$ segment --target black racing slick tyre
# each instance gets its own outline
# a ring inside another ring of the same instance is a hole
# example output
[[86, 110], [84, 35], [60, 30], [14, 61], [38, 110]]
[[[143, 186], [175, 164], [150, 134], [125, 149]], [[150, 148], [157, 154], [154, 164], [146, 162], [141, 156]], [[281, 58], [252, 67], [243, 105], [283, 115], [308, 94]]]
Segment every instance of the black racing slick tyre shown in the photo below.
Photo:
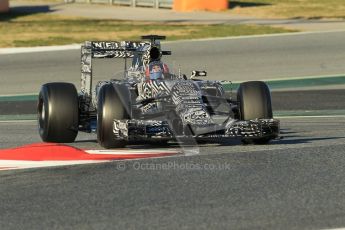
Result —
[[[239, 110], [240, 120], [266, 119], [270, 119], [273, 118], [272, 105], [271, 100], [271, 96], [270, 91], [266, 83], [259, 81], [251, 81], [249, 82], [245, 82], [240, 84], [237, 94], [237, 99], [239, 103]], [[245, 138], [241, 141], [246, 144], [250, 143], [259, 144], [266, 144], [272, 139], [268, 137], [262, 138]]]
[[39, 132], [41, 139], [45, 142], [69, 143], [74, 141], [78, 133], [78, 122], [79, 118], [78, 97], [77, 91], [74, 85], [69, 83], [47, 83], [42, 86], [38, 98], [38, 120]]
[[113, 131], [113, 126], [114, 120], [130, 119], [130, 107], [131, 109], [130, 100], [130, 93], [128, 88], [124, 85], [110, 84], [106, 84], [100, 89], [98, 97], [97, 116], [97, 138], [98, 142], [102, 147], [107, 148], [117, 148], [126, 147], [127, 141], [116, 137]]

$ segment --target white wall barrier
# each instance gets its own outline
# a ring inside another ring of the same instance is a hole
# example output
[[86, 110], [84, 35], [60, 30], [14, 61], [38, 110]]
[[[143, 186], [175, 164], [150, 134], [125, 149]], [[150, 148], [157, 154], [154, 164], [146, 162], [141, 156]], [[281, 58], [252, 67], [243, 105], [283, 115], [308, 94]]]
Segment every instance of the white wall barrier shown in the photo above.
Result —
[[114, 5], [122, 5], [136, 7], [145, 7], [164, 8], [172, 8], [173, 6], [173, 0], [65, 0], [66, 3], [70, 3], [74, 2], [81, 3], [102, 3]]

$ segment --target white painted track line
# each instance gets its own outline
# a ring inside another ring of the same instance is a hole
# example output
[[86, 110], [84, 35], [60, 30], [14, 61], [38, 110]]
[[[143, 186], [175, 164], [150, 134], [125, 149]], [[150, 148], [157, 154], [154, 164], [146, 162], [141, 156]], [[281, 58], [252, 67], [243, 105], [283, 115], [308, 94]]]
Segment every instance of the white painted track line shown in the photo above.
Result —
[[0, 123], [35, 123], [38, 121], [36, 120], [0, 120]]
[[17, 169], [39, 168], [48, 167], [58, 166], [75, 165], [82, 164], [99, 163], [104, 162], [108, 162], [111, 160], [86, 160], [66, 161], [31, 161], [11, 160], [0, 160], [0, 170]]
[[81, 44], [70, 44], [72, 45], [54, 46], [50, 46], [32, 47], [14, 48], [1, 48], [0, 50], [0, 54], [11, 54], [30, 53], [40, 52], [55, 51], [73, 50], [77, 50], [81, 48]]
[[345, 230], [345, 228], [334, 228], [332, 229], [321, 229], [324, 230]]
[[334, 33], [345, 32], [344, 28], [339, 30], [319, 31], [298, 32], [279, 33], [273, 34], [250, 35], [237, 36], [227, 37], [208, 38], [194, 39], [185, 40], [171, 41], [162, 42], [162, 44], [167, 43], [172, 43], [187, 42], [210, 41], [229, 40], [245, 39], [256, 38], [274, 37], [291, 36], [308, 35], [317, 34], [330, 33]]
[[274, 116], [274, 118], [281, 119], [293, 119], [306, 118], [310, 119], [308, 118], [345, 118], [345, 115], [320, 115], [302, 116], [304, 115], [300, 116], [296, 115], [297, 116]]
[[120, 155], [127, 155], [131, 154], [136, 155], [158, 154], [166, 153], [177, 154], [181, 152], [182, 151], [178, 151], [170, 149], [150, 149], [145, 151], [144, 149], [139, 150], [131, 149], [117, 149], [115, 150], [85, 150], [86, 153], [93, 154], [101, 154]]

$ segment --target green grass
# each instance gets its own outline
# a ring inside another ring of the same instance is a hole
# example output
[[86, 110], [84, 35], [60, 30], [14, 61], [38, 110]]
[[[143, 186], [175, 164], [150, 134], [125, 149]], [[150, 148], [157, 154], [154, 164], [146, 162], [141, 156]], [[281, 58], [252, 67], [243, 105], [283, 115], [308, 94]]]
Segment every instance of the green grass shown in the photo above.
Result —
[[249, 15], [258, 17], [281, 18], [338, 18], [345, 19], [345, 0], [238, 0], [234, 1], [230, 0], [231, 12], [236, 13]]
[[219, 37], [247, 35], [266, 34], [289, 32], [293, 32], [290, 30], [266, 26], [242, 25], [227, 25], [223, 24], [215, 25], [188, 25], [184, 24], [160, 23], [136, 22], [128, 21], [96, 19], [89, 19], [48, 14], [38, 14], [28, 15], [12, 12], [7, 14], [0, 14], [0, 32], [1, 36], [0, 43], [0, 47], [15, 47], [34, 46], [57, 45], [76, 43], [80, 43], [86, 40], [114, 40], [137, 39], [144, 34], [159, 34], [166, 35], [168, 40]]

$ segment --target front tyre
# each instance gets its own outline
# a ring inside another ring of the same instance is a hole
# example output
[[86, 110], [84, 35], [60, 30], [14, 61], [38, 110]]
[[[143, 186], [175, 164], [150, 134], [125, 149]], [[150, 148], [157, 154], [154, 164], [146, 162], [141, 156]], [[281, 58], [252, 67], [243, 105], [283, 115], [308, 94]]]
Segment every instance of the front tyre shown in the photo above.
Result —
[[[251, 81], [249, 82], [245, 82], [240, 84], [237, 94], [237, 99], [239, 103], [239, 110], [240, 120], [268, 119], [272, 119], [273, 117], [271, 98], [270, 91], [266, 83], [259, 81]], [[259, 144], [266, 144], [273, 138], [269, 137], [264, 137], [262, 138], [243, 138], [242, 142], [246, 144], [250, 143]]]
[[102, 147], [107, 148], [119, 148], [124, 147], [128, 142], [115, 136], [113, 129], [114, 120], [121, 120], [130, 119], [130, 93], [128, 89], [125, 85], [120, 85], [106, 84], [100, 89], [98, 97], [97, 116], [97, 138], [98, 142]]
[[69, 143], [74, 141], [78, 133], [78, 117], [79, 119], [78, 96], [77, 91], [74, 85], [69, 83], [47, 83], [42, 86], [39, 94], [37, 112], [38, 110], [38, 120], [39, 132], [41, 139], [45, 142]]

